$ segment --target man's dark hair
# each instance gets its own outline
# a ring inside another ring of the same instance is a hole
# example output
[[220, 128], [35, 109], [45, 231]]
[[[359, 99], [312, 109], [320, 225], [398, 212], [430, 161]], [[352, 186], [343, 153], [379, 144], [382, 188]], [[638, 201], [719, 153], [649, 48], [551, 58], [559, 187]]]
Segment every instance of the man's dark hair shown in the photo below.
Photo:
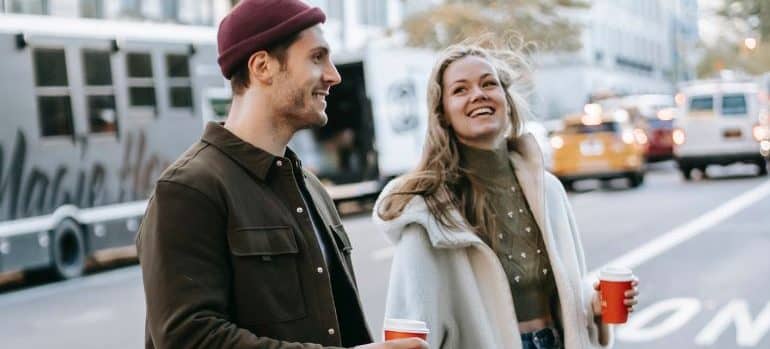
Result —
[[[266, 49], [269, 55], [276, 58], [280, 63], [282, 71], [286, 69], [287, 52], [289, 47], [299, 39], [301, 31], [291, 35], [285, 39], [274, 44]], [[246, 60], [235, 70], [230, 80], [232, 91], [234, 95], [242, 95], [250, 85], [249, 71], [248, 64], [248, 60]]]

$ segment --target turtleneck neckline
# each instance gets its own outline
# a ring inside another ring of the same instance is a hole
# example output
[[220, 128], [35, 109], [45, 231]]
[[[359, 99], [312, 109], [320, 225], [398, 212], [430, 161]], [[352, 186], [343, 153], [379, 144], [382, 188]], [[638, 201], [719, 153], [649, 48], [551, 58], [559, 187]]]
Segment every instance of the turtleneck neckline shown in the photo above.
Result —
[[475, 147], [458, 142], [458, 146], [461, 158], [461, 166], [470, 171], [483, 180], [490, 181], [497, 184], [504, 182], [514, 174], [507, 147], [505, 141], [495, 149], [483, 149]]

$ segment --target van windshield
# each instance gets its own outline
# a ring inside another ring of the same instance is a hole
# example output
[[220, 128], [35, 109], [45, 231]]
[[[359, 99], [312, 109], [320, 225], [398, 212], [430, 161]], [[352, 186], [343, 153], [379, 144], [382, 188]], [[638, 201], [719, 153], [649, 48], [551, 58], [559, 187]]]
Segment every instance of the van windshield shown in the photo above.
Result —
[[747, 114], [747, 105], [745, 95], [741, 94], [736, 94], [732, 95], [724, 95], [722, 99], [722, 115], [743, 115]]
[[713, 96], [695, 96], [690, 99], [690, 107], [689, 105], [691, 111], [713, 111]]
[[566, 125], [563, 134], [588, 134], [606, 132], [620, 132], [620, 125], [616, 122], [604, 122], [598, 125], [573, 124]]

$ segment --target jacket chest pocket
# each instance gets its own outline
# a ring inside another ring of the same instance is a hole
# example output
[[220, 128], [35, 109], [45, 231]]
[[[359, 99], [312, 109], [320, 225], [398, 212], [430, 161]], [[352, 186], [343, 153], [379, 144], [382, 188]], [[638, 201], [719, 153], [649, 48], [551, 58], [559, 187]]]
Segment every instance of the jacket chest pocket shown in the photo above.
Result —
[[299, 252], [296, 239], [290, 226], [273, 226], [269, 227], [246, 227], [228, 231], [228, 240], [232, 259], [233, 277], [234, 312], [238, 314], [239, 322], [251, 325], [289, 321], [305, 317], [305, 303], [301, 286], [298, 264]]

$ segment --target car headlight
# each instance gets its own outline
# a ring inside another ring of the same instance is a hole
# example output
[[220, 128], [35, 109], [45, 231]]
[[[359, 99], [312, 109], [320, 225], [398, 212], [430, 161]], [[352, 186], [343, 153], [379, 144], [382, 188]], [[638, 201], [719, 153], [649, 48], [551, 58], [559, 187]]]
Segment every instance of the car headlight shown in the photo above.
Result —
[[764, 140], [768, 138], [768, 128], [761, 125], [755, 125], [752, 130], [752, 132], [753, 136], [756, 141], [760, 141]]
[[633, 130], [627, 129], [622, 132], [622, 133], [621, 137], [623, 142], [627, 144], [633, 144], [635, 137]]
[[564, 139], [560, 136], [556, 135], [558, 136], [555, 136], [551, 137], [550, 142], [551, 146], [555, 149], [561, 149], [564, 145]]
[[685, 143], [686, 137], [684, 130], [678, 128], [673, 130], [672, 137], [673, 140], [676, 145], [681, 145]]

